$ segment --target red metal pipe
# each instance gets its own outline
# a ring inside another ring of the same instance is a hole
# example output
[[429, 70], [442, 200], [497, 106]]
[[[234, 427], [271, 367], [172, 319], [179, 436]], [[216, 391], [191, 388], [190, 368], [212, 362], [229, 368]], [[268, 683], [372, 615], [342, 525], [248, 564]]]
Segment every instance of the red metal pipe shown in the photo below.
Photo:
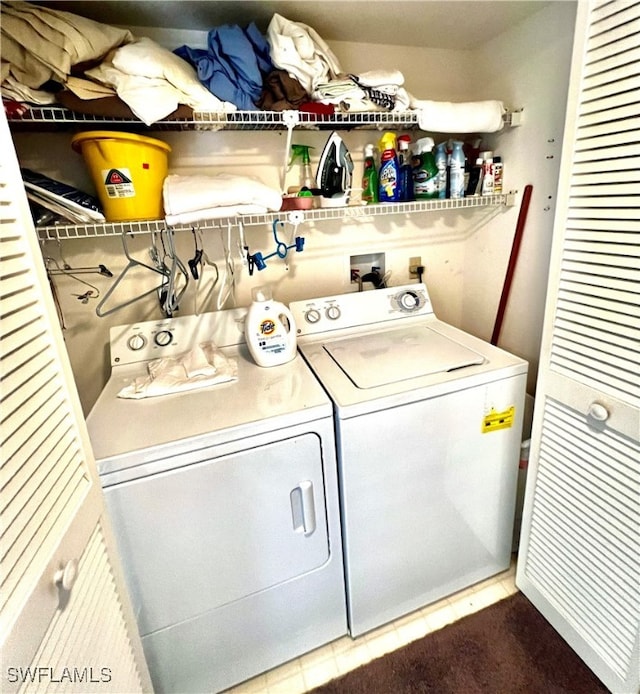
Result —
[[527, 184], [524, 189], [520, 209], [508, 264], [499, 305], [494, 325], [491, 341], [491, 345], [497, 345], [507, 305], [522, 239], [528, 210], [533, 188], [532, 184]]

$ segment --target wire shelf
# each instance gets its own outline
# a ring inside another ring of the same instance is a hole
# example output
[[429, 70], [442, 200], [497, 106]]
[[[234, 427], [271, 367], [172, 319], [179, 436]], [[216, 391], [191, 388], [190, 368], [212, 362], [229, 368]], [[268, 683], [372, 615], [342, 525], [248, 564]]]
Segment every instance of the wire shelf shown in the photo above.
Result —
[[[13, 126], [54, 126], [61, 127], [70, 126], [81, 127], [108, 126], [114, 128], [124, 127], [151, 130], [187, 130], [192, 131], [239, 130], [279, 130], [295, 127], [310, 129], [419, 129], [419, 113], [415, 111], [393, 112], [339, 113], [329, 115], [322, 115], [301, 111], [237, 111], [228, 113], [222, 112], [195, 112], [192, 119], [162, 120], [147, 126], [135, 118], [118, 118], [78, 113], [58, 106], [36, 106], [20, 116], [12, 116], [8, 122]], [[509, 111], [502, 116], [506, 127], [520, 124], [521, 111]]]
[[[175, 231], [190, 231], [195, 228], [205, 231], [224, 229], [235, 226], [271, 226], [275, 220], [289, 221], [294, 223], [365, 219], [373, 217], [486, 207], [514, 206], [516, 192], [512, 191], [508, 193], [488, 196], [475, 196], [459, 199], [430, 200], [401, 203], [390, 203], [280, 212], [255, 215], [241, 215], [220, 219], [209, 220], [187, 225], [178, 225], [171, 227]], [[168, 227], [163, 220], [153, 220], [85, 225], [60, 225], [36, 228], [38, 238], [42, 241], [95, 238], [113, 236], [118, 236], [125, 232], [135, 235], [161, 232]]]

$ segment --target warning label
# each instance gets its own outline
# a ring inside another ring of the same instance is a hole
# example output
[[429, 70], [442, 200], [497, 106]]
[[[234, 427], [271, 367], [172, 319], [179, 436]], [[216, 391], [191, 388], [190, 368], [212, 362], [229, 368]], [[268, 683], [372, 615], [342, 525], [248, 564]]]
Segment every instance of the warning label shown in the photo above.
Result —
[[102, 175], [108, 198], [126, 198], [135, 196], [135, 191], [129, 169], [125, 168], [103, 170]]

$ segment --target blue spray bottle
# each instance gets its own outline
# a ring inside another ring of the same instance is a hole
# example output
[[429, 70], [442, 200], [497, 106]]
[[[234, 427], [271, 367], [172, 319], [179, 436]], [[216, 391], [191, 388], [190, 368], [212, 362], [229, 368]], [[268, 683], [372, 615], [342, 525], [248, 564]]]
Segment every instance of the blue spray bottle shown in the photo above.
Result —
[[378, 178], [379, 184], [379, 202], [398, 202], [400, 198], [399, 171], [399, 165], [396, 150], [396, 135], [391, 132], [386, 132], [380, 140], [378, 146], [381, 153], [380, 161], [381, 161]]

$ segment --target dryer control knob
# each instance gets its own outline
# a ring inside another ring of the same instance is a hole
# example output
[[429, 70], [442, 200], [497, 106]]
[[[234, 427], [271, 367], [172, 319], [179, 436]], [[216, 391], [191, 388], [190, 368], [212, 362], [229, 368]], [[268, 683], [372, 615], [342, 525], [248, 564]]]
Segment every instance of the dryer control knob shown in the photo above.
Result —
[[172, 333], [168, 330], [163, 330], [155, 334], [154, 341], [160, 347], [168, 346], [172, 342], [173, 338]]
[[133, 351], [138, 351], [145, 347], [147, 341], [143, 335], [139, 334], [135, 334], [128, 338], [127, 342], [127, 346]]
[[318, 322], [321, 318], [320, 312], [316, 309], [309, 309], [304, 315], [305, 320], [309, 323], [314, 324]]
[[326, 317], [330, 320], [337, 320], [341, 315], [341, 311], [338, 305], [330, 305], [326, 310]]

